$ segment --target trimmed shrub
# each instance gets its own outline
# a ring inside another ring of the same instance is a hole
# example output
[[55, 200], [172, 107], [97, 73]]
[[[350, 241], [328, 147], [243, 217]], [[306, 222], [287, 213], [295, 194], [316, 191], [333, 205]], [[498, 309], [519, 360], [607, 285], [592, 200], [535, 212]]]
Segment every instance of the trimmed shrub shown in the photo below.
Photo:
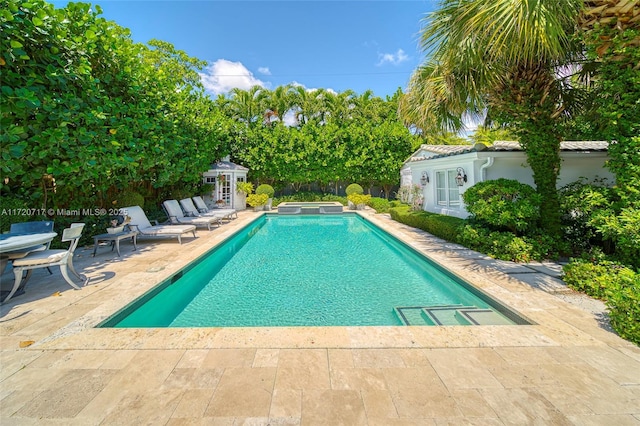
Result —
[[355, 193], [353, 193], [349, 195], [348, 194], [347, 199], [357, 206], [360, 205], [367, 205], [370, 203], [371, 199], [371, 195], [367, 194], [367, 195]]
[[543, 260], [557, 257], [557, 247], [562, 246], [562, 243], [555, 240], [551, 237], [539, 233], [531, 235], [519, 237], [510, 232], [504, 232], [496, 231], [480, 226], [473, 226], [468, 224], [461, 228], [459, 236], [459, 242], [469, 248], [486, 254], [494, 258], [511, 261], [520, 262], [528, 262], [534, 260]]
[[353, 183], [349, 185], [348, 185], [345, 190], [347, 196], [351, 195], [352, 194], [363, 194], [364, 192], [363, 188], [358, 184], [354, 183]]
[[251, 194], [247, 196], [247, 201], [246, 199], [247, 204], [251, 206], [252, 207], [256, 207], [265, 205], [267, 203], [269, 196], [265, 193], [259, 194], [255, 193], [257, 194]]
[[521, 234], [534, 229], [540, 217], [539, 207], [542, 199], [533, 187], [514, 180], [501, 178], [501, 179], [479, 182], [464, 192], [462, 196], [468, 211], [476, 220], [498, 230], [508, 230], [512, 232]]
[[392, 218], [397, 221], [413, 227], [418, 228], [451, 242], [458, 242], [458, 234], [465, 221], [462, 219], [450, 216], [441, 215], [424, 211], [413, 211], [410, 206], [404, 205], [403, 206], [391, 208], [389, 212]]
[[267, 184], [260, 184], [256, 189], [255, 194], [266, 194], [268, 198], [272, 198], [274, 194], [274, 189], [271, 185]]
[[391, 208], [391, 204], [389, 200], [382, 198], [376, 197], [372, 197], [369, 204], [377, 213], [386, 213]]

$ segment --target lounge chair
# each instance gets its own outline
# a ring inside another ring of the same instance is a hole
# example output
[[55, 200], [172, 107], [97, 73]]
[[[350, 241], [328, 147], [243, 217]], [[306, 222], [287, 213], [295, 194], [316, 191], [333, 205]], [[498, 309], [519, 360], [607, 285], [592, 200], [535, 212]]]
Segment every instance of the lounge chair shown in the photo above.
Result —
[[[34, 269], [41, 268], [47, 268], [53, 266], [60, 266], [61, 273], [66, 282], [75, 289], [81, 289], [71, 278], [68, 272], [70, 272], [81, 281], [83, 285], [87, 285], [89, 279], [77, 273], [73, 266], [73, 255], [85, 225], [84, 223], [73, 223], [70, 228], [64, 229], [62, 237], [62, 242], [71, 241], [68, 250], [56, 249], [48, 249], [32, 252], [23, 257], [13, 260], [13, 267], [15, 279], [13, 288], [3, 302], [8, 301], [14, 295], [21, 285], [24, 286], [31, 276]], [[27, 272], [23, 281], [23, 271]]]
[[192, 198], [187, 198], [179, 201], [180, 205], [185, 213], [189, 217], [212, 217], [220, 219], [229, 219], [228, 215], [218, 212], [214, 210], [204, 213], [199, 212], [199, 211], [194, 204]]
[[192, 217], [186, 216], [177, 200], [165, 200], [163, 203], [163, 207], [172, 224], [188, 224], [202, 227], [206, 227], [211, 231], [211, 225], [215, 223], [219, 225], [221, 224], [221, 217]]
[[212, 213], [223, 214], [227, 219], [233, 218], [237, 218], [237, 211], [234, 209], [209, 209], [204, 201], [201, 196], [197, 196], [192, 198], [193, 201], [196, 207], [201, 214]]
[[195, 239], [196, 237], [196, 226], [188, 224], [186, 225], [160, 225], [156, 220], [153, 226], [140, 206], [131, 206], [129, 207], [120, 208], [120, 214], [126, 216], [128, 215], [131, 219], [129, 226], [132, 229], [138, 231], [140, 236], [159, 237], [176, 237], [181, 245], [181, 237], [186, 233], [192, 232]]

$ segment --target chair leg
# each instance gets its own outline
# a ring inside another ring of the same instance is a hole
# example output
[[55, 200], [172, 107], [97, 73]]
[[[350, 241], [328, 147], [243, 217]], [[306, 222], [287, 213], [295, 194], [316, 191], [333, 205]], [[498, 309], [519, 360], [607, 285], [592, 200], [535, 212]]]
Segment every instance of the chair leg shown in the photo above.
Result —
[[69, 269], [72, 273], [74, 275], [80, 280], [84, 283], [82, 284], [85, 285], [88, 283], [89, 279], [84, 275], [79, 274], [75, 269], [73, 265], [72, 258], [70, 257], [67, 264]]
[[11, 299], [11, 298], [15, 293], [18, 289], [21, 283], [23, 278], [22, 273], [23, 272], [22, 268], [14, 268], [14, 284], [12, 289], [9, 294], [2, 302], [6, 302]]
[[53, 273], [49, 267], [47, 267], [47, 269], [50, 275], [53, 275]]
[[61, 272], [63, 276], [64, 279], [74, 288], [80, 290], [80, 287], [72, 281], [70, 277], [69, 276], [67, 266], [67, 265], [62, 264], [64, 265], [60, 265]]

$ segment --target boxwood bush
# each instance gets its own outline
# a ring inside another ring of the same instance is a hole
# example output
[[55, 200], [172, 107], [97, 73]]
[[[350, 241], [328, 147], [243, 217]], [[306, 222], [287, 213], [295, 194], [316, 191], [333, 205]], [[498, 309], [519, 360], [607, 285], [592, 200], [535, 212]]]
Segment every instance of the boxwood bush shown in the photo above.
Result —
[[260, 184], [256, 189], [255, 194], [266, 194], [268, 198], [272, 198], [274, 194], [274, 189], [271, 185], [267, 184]]
[[459, 242], [458, 237], [461, 227], [464, 225], [465, 221], [459, 218], [431, 213], [422, 210], [418, 211], [412, 210], [411, 206], [405, 205], [401, 205], [403, 206], [391, 208], [389, 212], [392, 218], [397, 221], [413, 227], [421, 229], [445, 240], [455, 242]]
[[351, 183], [353, 184], [348, 185], [345, 190], [346, 195], [348, 196], [352, 194], [361, 194], [365, 193], [361, 185], [355, 183]]

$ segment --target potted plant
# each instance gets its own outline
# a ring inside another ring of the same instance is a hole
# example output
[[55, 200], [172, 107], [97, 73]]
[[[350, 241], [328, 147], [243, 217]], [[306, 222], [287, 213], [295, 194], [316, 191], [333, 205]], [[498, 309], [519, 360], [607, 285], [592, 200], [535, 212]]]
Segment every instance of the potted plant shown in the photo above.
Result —
[[259, 211], [263, 210], [264, 206], [267, 202], [269, 198], [267, 194], [249, 194], [246, 200], [247, 204], [254, 208], [254, 211]]
[[368, 195], [353, 193], [347, 196], [347, 197], [350, 202], [354, 205], [355, 205], [357, 210], [363, 210], [368, 203], [370, 203], [371, 199], [371, 195], [367, 194]]
[[116, 234], [124, 231], [125, 226], [131, 222], [131, 218], [127, 215], [125, 216], [117, 215], [109, 221], [111, 226], [107, 228], [107, 232], [111, 234]]
[[274, 194], [274, 189], [271, 185], [267, 184], [262, 184], [258, 186], [256, 190], [256, 194], [262, 194], [267, 195], [267, 199], [263, 205], [269, 205], [269, 208], [265, 208], [265, 210], [270, 210], [271, 201]]
[[238, 199], [238, 205], [242, 205], [242, 209], [246, 209], [246, 197], [253, 192], [253, 184], [249, 182], [237, 182], [236, 189], [238, 196], [237, 201]]
[[357, 208], [357, 203], [353, 202], [350, 196], [355, 195], [359, 195], [363, 194], [364, 191], [361, 185], [355, 183], [351, 183], [353, 184], [348, 185], [345, 190], [347, 196], [349, 209], [354, 210]]

